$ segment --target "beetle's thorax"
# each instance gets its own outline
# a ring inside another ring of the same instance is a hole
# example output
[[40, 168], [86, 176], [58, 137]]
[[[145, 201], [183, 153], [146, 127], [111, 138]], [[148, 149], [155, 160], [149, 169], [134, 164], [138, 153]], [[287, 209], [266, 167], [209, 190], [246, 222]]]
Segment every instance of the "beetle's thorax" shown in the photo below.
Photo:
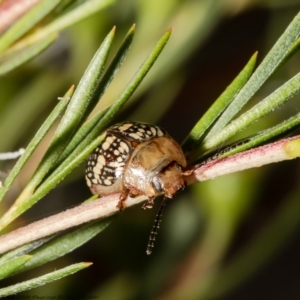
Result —
[[[148, 197], [154, 197], [160, 194], [166, 194], [167, 197], [171, 197], [176, 191], [184, 186], [184, 182], [182, 178], [182, 173], [178, 166], [182, 167], [186, 167], [186, 161], [181, 149], [178, 147], [176, 142], [171, 138], [167, 136], [155, 137], [137, 146], [133, 152], [124, 169], [123, 180], [125, 187], [129, 189], [131, 194], [134, 195], [142, 194]], [[175, 186], [179, 186], [181, 187], [176, 189]], [[174, 184], [170, 181], [174, 180]]]

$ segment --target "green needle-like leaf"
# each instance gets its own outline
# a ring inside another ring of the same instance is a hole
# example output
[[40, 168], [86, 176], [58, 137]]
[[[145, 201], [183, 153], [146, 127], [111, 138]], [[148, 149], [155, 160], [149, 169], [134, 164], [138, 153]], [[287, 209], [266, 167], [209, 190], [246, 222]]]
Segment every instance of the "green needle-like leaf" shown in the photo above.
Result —
[[55, 108], [45, 121], [32, 140], [28, 145], [23, 155], [19, 159], [9, 174], [4, 184], [0, 190], [0, 202], [3, 198], [3, 197], [10, 187], [21, 170], [43, 138], [49, 130], [53, 124], [66, 107], [69, 101], [69, 100], [73, 93], [75, 87], [71, 87], [65, 95], [59, 102]]
[[45, 243], [52, 239], [55, 235], [52, 235], [27, 244], [23, 246], [17, 248], [6, 253], [2, 255], [0, 259], [0, 263], [2, 263], [11, 259], [28, 253], [38, 248]]
[[77, 156], [77, 152], [73, 152], [55, 172], [40, 185], [31, 197], [27, 197], [23, 203], [18, 203], [18, 205], [14, 205], [0, 220], [0, 229], [2, 229], [29, 208], [40, 199], [44, 196], [55, 186], [72, 170], [76, 167], [100, 144], [104, 137], [103, 135], [96, 139], [90, 144], [80, 153]]
[[[96, 105], [101, 97], [105, 92], [112, 81], [115, 77], [125, 59], [131, 45], [133, 38], [135, 29], [135, 25], [133, 25], [128, 32], [123, 42], [99, 83], [93, 94], [90, 104], [84, 114], [84, 117], [88, 117], [89, 113], [93, 110]], [[106, 109], [101, 112], [97, 113], [97, 115], [83, 125], [74, 136], [62, 154], [57, 161], [55, 165], [59, 166], [70, 154], [88, 134], [96, 125], [102, 118], [106, 113], [108, 109]]]
[[82, 141], [96, 125], [103, 117], [106, 113], [108, 109], [108, 108], [99, 112], [84, 124], [81, 127], [76, 133], [61, 155], [58, 159], [56, 163], [56, 165], [60, 166], [62, 162], [63, 162], [70, 156], [73, 151]]
[[16, 271], [14, 274], [22, 272], [28, 270], [46, 263], [73, 251], [74, 250], [84, 244], [106, 228], [109, 225], [111, 218], [107, 218], [107, 219], [92, 223], [82, 227], [79, 229], [47, 244], [32, 253], [33, 256], [31, 260]]
[[230, 156], [245, 150], [250, 149], [268, 141], [269, 140], [286, 132], [287, 132], [296, 127], [300, 124], [300, 113], [299, 113], [294, 116], [271, 128], [262, 131], [251, 137], [247, 138], [243, 141], [239, 142], [237, 145], [229, 146], [227, 150], [222, 151], [221, 150], [222, 154], [217, 156], [220, 157], [218, 158]]
[[57, 4], [61, 2], [61, 0], [54, 0], [50, 1], [46, 0], [43, 0], [38, 4], [30, 11], [21, 18], [11, 27], [4, 33], [0, 39], [0, 52], [2, 52], [6, 49], [13, 43], [32, 28], [36, 24], [57, 6]]
[[[157, 43], [154, 48], [150, 54], [128, 84], [124, 90], [118, 98], [112, 105], [107, 113], [101, 121], [101, 124], [97, 124], [100, 128], [107, 127], [110, 122], [114, 116], [127, 101], [140, 84], [160, 54], [170, 37], [172, 31], [168, 30]], [[94, 129], [94, 132], [100, 131], [98, 127]]]
[[300, 73], [299, 73], [291, 79], [278, 89], [269, 96], [257, 104], [252, 108], [225, 127], [222, 131], [218, 133], [214, 136], [206, 141], [204, 143], [203, 147], [207, 150], [211, 149], [219, 145], [230, 138], [239, 131], [244, 129], [255, 121], [269, 113], [295, 95], [299, 91], [300, 87]]
[[114, 27], [105, 39], [99, 49], [94, 56], [83, 76], [72, 98], [60, 123], [56, 131], [53, 139], [49, 147], [35, 173], [26, 188], [33, 189], [39, 184], [49, 171], [49, 170], [54, 168], [55, 162], [63, 151], [78, 128], [83, 122], [84, 113], [88, 108], [94, 92], [98, 85], [101, 74], [102, 75], [104, 67], [106, 61], [114, 38], [115, 29]]
[[[298, 13], [294, 19], [290, 24], [286, 30], [278, 40], [262, 62], [255, 71], [249, 80], [241, 90], [234, 100], [230, 104], [221, 116], [214, 125], [211, 132], [218, 132], [226, 126], [232, 119], [251, 98], [258, 90], [262, 85], [274, 72], [281, 63], [286, 57], [291, 49], [298, 38], [300, 33], [300, 13]], [[212, 138], [211, 134], [205, 141], [206, 142]]]
[[116, 54], [112, 60], [106, 71], [100, 81], [93, 95], [89, 108], [86, 110], [85, 115], [87, 117], [97, 104], [115, 77], [124, 61], [130, 48], [133, 41], [133, 39], [135, 31], [135, 25], [133, 25], [129, 30], [122, 43]]
[[[194, 127], [185, 140], [182, 145], [182, 147], [185, 153], [188, 153], [192, 151], [192, 148], [196, 148], [200, 141], [200, 139], [204, 133], [208, 128], [224, 110], [233, 99], [238, 92], [244, 85], [247, 81], [251, 75], [255, 66], [257, 55], [257, 51], [251, 58], [248, 62], [244, 68], [233, 81], [220, 96], [207, 111]], [[207, 136], [214, 135], [215, 131], [210, 131]]]
[[31, 259], [33, 257], [30, 255], [22, 255], [24, 256], [20, 256], [7, 261], [0, 264], [0, 279], [6, 278], [7, 277], [12, 273], [17, 270], [23, 265]]
[[[49, 24], [35, 32], [30, 35], [11, 47], [8, 51], [13, 52], [23, 48], [25, 48], [54, 33], [56, 33], [96, 13], [105, 8], [116, 0], [86, 0], [81, 2], [81, 4], [75, 7], [54, 20]], [[55, 1], [43, 0], [46, 2], [51, 3]]]
[[42, 52], [50, 46], [55, 40], [57, 36], [58, 35], [54, 34], [48, 37], [47, 37], [34, 45], [23, 50], [18, 53], [16, 53], [11, 57], [5, 58], [4, 62], [0, 63], [0, 76], [5, 74], [15, 69], [26, 62], [33, 58]]
[[54, 281], [75, 273], [85, 268], [90, 266], [92, 263], [77, 263], [56, 271], [47, 274], [33, 279], [29, 280], [7, 287], [0, 289], [0, 298], [19, 293], [28, 290], [41, 286]]

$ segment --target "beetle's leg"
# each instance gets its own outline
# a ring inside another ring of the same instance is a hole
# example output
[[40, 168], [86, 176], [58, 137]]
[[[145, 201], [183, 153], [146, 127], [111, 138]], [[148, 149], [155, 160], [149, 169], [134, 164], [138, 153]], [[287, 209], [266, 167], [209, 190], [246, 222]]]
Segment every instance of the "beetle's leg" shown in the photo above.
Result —
[[142, 205], [142, 209], [146, 210], [147, 209], [151, 209], [153, 207], [154, 203], [154, 197], [149, 197], [147, 201], [147, 202]]
[[194, 166], [193, 168], [186, 170], [181, 174], [184, 176], [188, 176], [192, 175], [192, 174], [196, 168]]
[[126, 206], [125, 202], [128, 196], [129, 192], [129, 190], [125, 189], [124, 189], [121, 194], [119, 198], [118, 205], [117, 203], [117, 208], [121, 211], [125, 209], [126, 207]]

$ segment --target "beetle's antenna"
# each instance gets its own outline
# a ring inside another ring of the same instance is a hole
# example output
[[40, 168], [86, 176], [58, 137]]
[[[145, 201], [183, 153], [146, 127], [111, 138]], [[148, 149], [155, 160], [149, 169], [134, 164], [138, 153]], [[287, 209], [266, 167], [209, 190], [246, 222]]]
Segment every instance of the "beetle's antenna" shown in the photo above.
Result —
[[155, 237], [157, 234], [158, 228], [160, 228], [160, 224], [163, 210], [166, 204], [167, 198], [164, 198], [162, 202], [158, 212], [156, 216], [155, 221], [150, 234], [146, 251], [147, 255], [150, 255], [152, 252], [153, 247], [154, 249], [154, 244], [156, 237]]

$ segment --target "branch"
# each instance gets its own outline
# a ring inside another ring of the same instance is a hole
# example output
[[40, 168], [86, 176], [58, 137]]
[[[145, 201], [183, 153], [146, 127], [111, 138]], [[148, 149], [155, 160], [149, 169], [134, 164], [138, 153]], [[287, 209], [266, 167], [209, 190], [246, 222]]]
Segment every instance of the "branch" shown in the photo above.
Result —
[[[83, 224], [93, 220], [106, 217], [118, 212], [117, 206], [120, 194], [119, 193], [97, 199], [91, 202], [85, 203], [78, 206], [28, 225], [11, 232], [0, 237], [0, 254], [25, 244], [53, 234], [69, 228]], [[218, 159], [196, 166], [191, 175], [186, 178], [187, 183], [190, 184], [203, 181], [227, 174], [268, 164], [285, 160], [289, 160], [300, 156], [300, 135], [294, 137], [285, 139], [266, 145], [249, 150], [229, 157]], [[126, 199], [126, 206], [129, 207], [146, 200], [146, 197], [143, 196], [139, 197]]]
[[300, 156], [300, 135], [294, 137], [285, 139], [269, 144], [248, 150], [225, 158], [215, 159], [203, 164], [198, 165], [192, 174], [187, 178], [188, 184], [199, 182], [218, 177], [224, 175], [248, 169], [262, 166], [268, 164], [286, 160], [289, 160]]

